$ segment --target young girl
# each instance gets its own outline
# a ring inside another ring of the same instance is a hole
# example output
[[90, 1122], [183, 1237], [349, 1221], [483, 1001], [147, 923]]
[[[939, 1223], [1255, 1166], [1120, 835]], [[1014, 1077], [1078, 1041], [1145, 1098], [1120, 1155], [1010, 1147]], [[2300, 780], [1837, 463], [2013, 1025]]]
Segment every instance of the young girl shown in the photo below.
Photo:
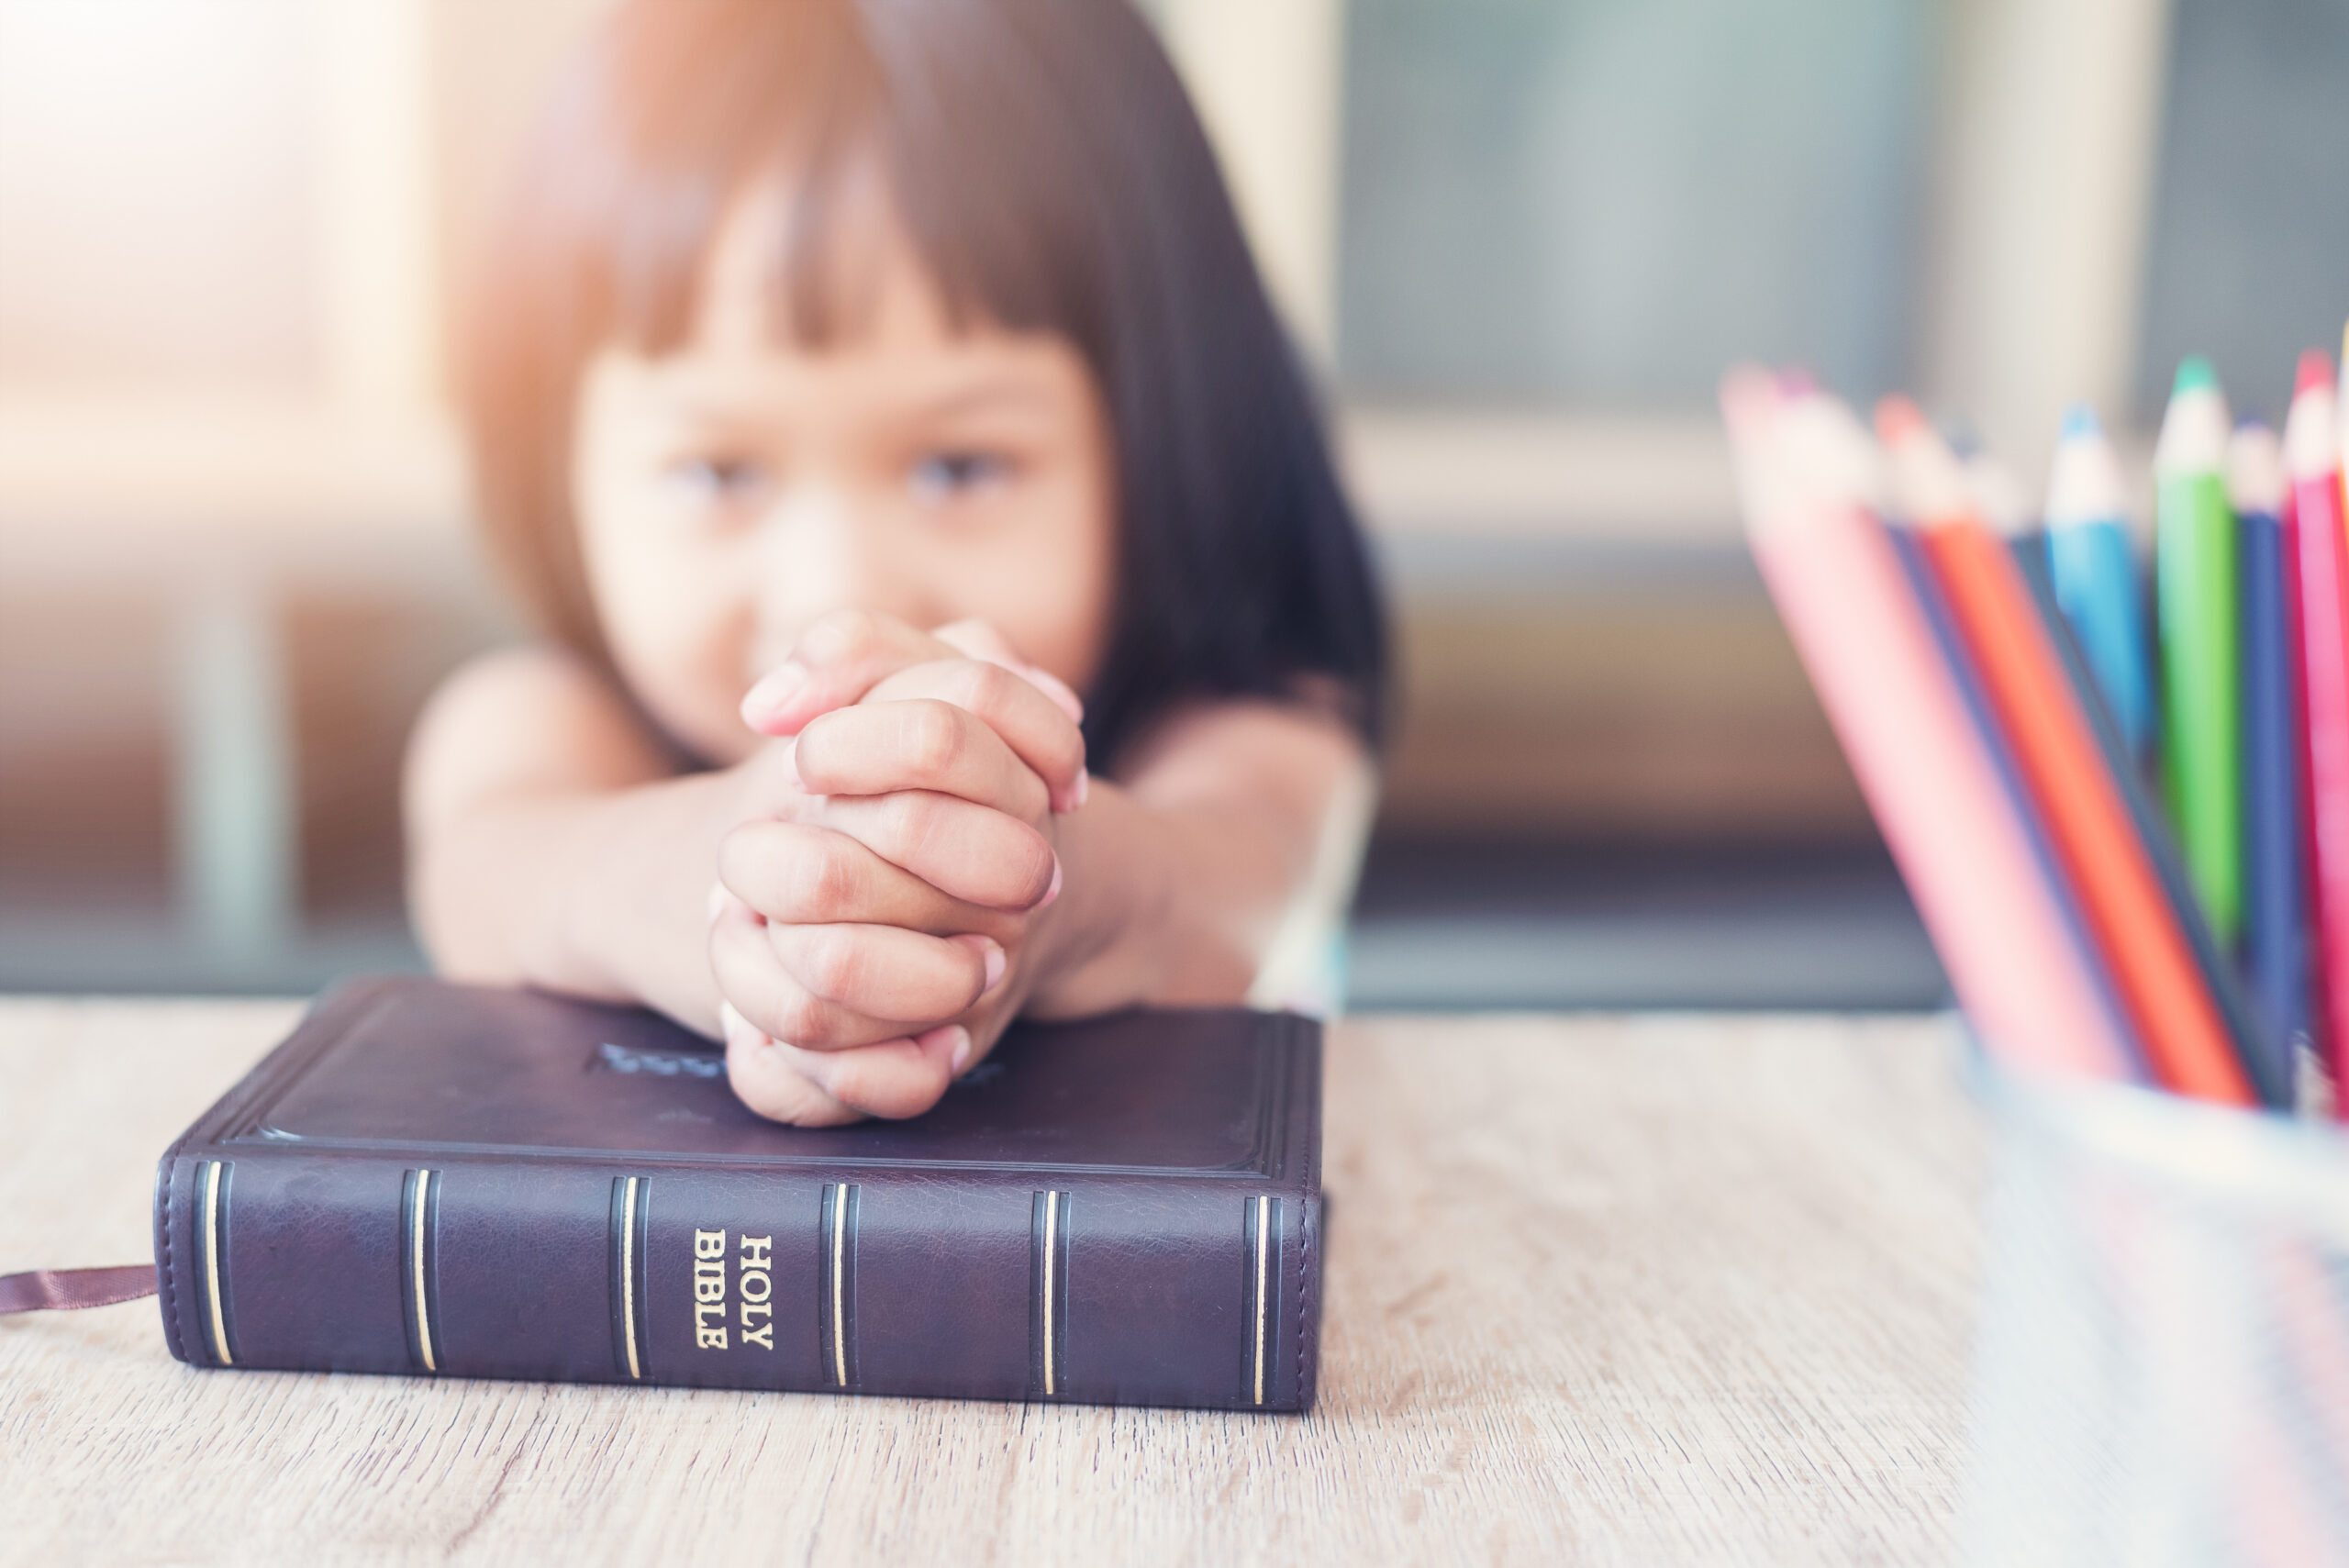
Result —
[[762, 1115], [807, 1125], [920, 1113], [1020, 1015], [1062, 1018], [1132, 1006], [1293, 1002], [1340, 919], [1366, 828], [1385, 662], [1380, 610], [1365, 551], [1200, 128], [1146, 24], [1121, 0], [639, 0], [615, 15], [555, 96], [480, 293], [466, 395], [490, 540], [550, 635], [551, 646], [488, 656], [451, 678], [418, 725], [406, 773], [413, 914], [444, 974], [647, 1004], [725, 1042], [731, 1084]]

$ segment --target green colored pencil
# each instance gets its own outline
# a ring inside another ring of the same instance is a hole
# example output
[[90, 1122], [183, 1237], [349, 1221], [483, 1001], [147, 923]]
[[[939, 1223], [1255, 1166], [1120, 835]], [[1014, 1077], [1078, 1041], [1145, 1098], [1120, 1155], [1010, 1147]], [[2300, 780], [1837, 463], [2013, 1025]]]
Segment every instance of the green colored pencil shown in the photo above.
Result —
[[2165, 784], [2189, 877], [2220, 943], [2232, 947], [2242, 929], [2243, 818], [2236, 528], [2223, 477], [2231, 419], [2211, 365], [2196, 356], [2180, 363], [2155, 450], [2157, 596], [2163, 683]]

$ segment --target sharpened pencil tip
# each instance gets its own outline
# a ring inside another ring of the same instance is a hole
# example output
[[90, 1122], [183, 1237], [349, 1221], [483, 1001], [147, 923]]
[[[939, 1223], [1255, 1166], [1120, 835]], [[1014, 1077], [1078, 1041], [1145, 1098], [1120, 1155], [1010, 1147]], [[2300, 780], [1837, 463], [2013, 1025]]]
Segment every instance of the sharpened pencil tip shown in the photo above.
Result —
[[2209, 359], [2199, 355], [2191, 355], [2181, 361], [2177, 368], [2173, 388], [2173, 396], [2179, 396], [2197, 390], [2218, 390], [2219, 384], [2215, 370]]
[[2322, 350], [2313, 348], [2305, 351], [2299, 361], [2295, 385], [2295, 396], [2317, 388], [2328, 388], [2332, 385], [2333, 376], [2332, 361]]
[[1894, 395], [1881, 399], [1875, 407], [1875, 423], [1877, 435], [1887, 445], [1895, 444], [1911, 436], [1927, 424], [1921, 412], [1912, 401], [1904, 396]]

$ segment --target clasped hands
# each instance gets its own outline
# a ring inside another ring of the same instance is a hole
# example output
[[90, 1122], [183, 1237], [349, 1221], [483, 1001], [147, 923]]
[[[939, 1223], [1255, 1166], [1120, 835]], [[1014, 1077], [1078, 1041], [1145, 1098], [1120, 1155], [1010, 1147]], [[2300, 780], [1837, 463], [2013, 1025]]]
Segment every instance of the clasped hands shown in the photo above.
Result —
[[710, 904], [709, 950], [733, 1089], [750, 1108], [773, 1119], [810, 1126], [916, 1115], [936, 1103], [953, 1078], [1010, 1023], [1033, 986], [1038, 938], [1062, 890], [1059, 819], [1085, 804], [1088, 786], [1079, 701], [1063, 682], [1020, 660], [988, 627], [967, 621], [929, 634], [885, 616], [844, 611], [813, 625], [786, 662], [743, 699], [744, 721], [775, 740], [737, 768], [739, 824], [723, 838]]

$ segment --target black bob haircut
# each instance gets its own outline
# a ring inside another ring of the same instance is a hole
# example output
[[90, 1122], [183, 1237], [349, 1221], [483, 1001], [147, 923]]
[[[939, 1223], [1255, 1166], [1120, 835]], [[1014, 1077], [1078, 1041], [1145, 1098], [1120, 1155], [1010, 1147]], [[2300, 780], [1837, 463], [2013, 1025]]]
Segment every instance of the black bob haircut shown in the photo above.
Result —
[[1061, 334], [1081, 353], [1104, 398], [1115, 449], [1118, 562], [1109, 644], [1085, 699], [1088, 755], [1105, 772], [1158, 718], [1185, 699], [1253, 695], [1331, 705], [1374, 749], [1383, 731], [1387, 652], [1382, 605], [1365, 543], [1335, 474], [1308, 381], [1270, 305], [1204, 132], [1158, 40], [1128, 0], [631, 0], [608, 19], [558, 86], [478, 275], [466, 337], [463, 395], [490, 547], [544, 629], [615, 678], [582, 567], [568, 479], [576, 385], [589, 358], [614, 341], [654, 355], [679, 347], [690, 330], [701, 263], [728, 206], [749, 183], [785, 169], [793, 175], [774, 297], [795, 339], [819, 344], [852, 326], [824, 285], [827, 218], [859, 159], [877, 167], [896, 217], [956, 320]]

